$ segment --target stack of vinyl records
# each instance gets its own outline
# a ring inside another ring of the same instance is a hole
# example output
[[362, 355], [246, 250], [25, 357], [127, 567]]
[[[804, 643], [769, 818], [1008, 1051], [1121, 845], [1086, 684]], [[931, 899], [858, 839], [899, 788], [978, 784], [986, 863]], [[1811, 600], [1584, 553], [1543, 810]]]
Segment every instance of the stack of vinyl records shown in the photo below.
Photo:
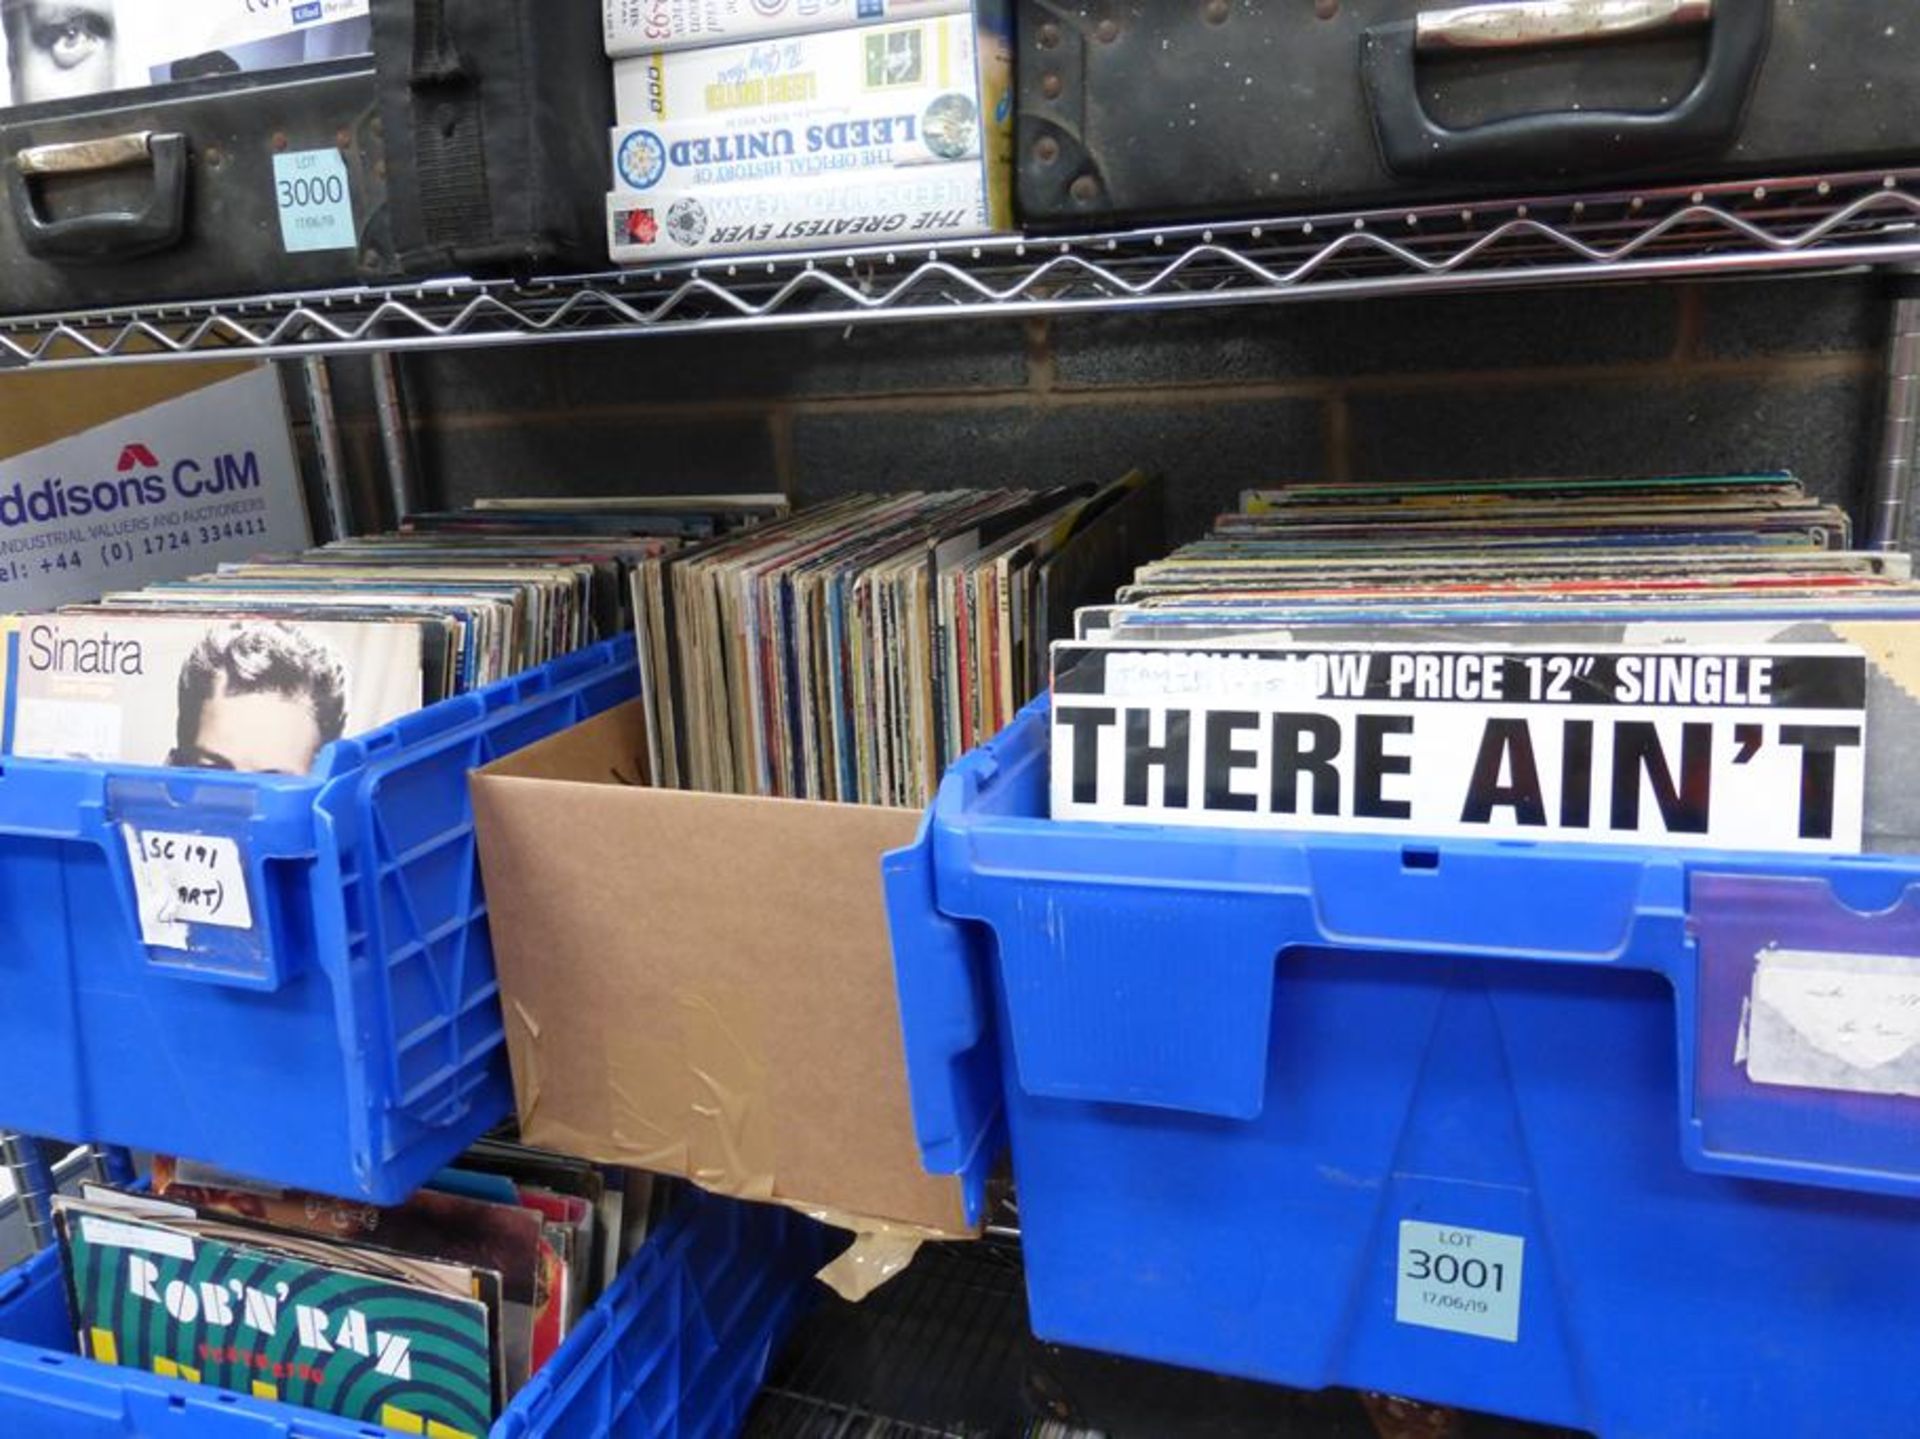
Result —
[[665, 501], [520, 506], [415, 517], [400, 534], [348, 540], [298, 555], [227, 565], [214, 574], [154, 585], [20, 620], [8, 692], [9, 753], [19, 756], [283, 773], [307, 773], [326, 744], [382, 726], [420, 707], [494, 682], [633, 627], [626, 599], [637, 566], [784, 513], [779, 499], [689, 497]]
[[151, 1194], [95, 1186], [54, 1201], [71, 1306], [83, 1354], [90, 1358], [412, 1433], [479, 1436], [554, 1353], [646, 1235], [649, 1181], [512, 1144], [485, 1141], [402, 1205], [384, 1208], [255, 1183], [187, 1162], [155, 1158]]
[[1248, 494], [1208, 539], [1141, 568], [1114, 604], [1081, 612], [1074, 640], [1053, 649], [1052, 812], [1057, 819], [1784, 851], [1904, 850], [1920, 846], [1920, 797], [1899, 778], [1920, 737], [1920, 597], [1905, 556], [1852, 551], [1849, 519], [1784, 475], [1755, 477], [1288, 486]]
[[1162, 496], [1157, 483], [1137, 473], [1106, 486], [849, 496], [714, 544], [640, 561], [633, 584], [652, 775], [670, 788], [910, 806], [927, 804], [944, 766], [1000, 729], [1044, 684], [1047, 640], [1067, 632], [1075, 608], [1104, 593], [1162, 544]]

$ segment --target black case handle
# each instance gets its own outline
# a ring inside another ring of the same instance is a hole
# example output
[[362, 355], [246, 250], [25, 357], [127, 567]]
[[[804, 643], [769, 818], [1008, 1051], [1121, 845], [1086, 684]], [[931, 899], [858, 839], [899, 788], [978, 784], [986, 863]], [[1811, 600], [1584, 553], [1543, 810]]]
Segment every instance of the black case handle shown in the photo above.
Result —
[[[1360, 66], [1383, 159], [1396, 175], [1415, 178], [1547, 178], [1565, 174], [1621, 172], [1724, 151], [1737, 140], [1748, 100], [1771, 40], [1771, 0], [1714, 0], [1705, 68], [1692, 90], [1671, 108], [1659, 111], [1576, 110], [1522, 115], [1457, 130], [1434, 122], [1420, 99], [1416, 70], [1424, 36], [1418, 19], [1370, 27], [1362, 36]], [[1469, 7], [1483, 28], [1501, 21], [1500, 11], [1540, 18], [1539, 34], [1479, 43], [1562, 43], [1646, 32], [1656, 23], [1613, 31], [1602, 26], [1580, 29], [1581, 15], [1594, 11], [1581, 0], [1524, 0], [1517, 5]]]
[[[174, 247], [185, 234], [188, 152], [185, 135], [138, 132], [105, 139], [26, 148], [18, 152], [6, 169], [15, 226], [28, 253], [42, 260], [71, 263], [103, 263], [132, 259]], [[127, 168], [142, 164], [151, 164], [152, 192], [139, 210], [104, 212], [51, 221], [42, 215], [34, 192], [35, 179]]]

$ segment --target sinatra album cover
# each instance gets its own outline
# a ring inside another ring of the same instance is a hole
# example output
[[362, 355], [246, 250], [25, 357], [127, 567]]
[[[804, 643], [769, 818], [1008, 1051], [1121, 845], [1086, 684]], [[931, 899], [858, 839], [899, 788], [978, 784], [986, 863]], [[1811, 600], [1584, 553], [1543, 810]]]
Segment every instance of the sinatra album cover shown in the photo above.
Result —
[[73, 612], [24, 618], [18, 623], [11, 752], [18, 756], [292, 774], [307, 773], [325, 744], [382, 726], [420, 707], [422, 698], [422, 631], [417, 623], [317, 621], [193, 614]]

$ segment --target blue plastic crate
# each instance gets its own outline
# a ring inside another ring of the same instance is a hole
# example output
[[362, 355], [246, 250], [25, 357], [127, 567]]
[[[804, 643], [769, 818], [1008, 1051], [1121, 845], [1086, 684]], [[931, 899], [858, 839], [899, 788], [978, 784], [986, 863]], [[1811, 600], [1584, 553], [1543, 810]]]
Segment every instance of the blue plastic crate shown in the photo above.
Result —
[[949, 773], [917, 846], [888, 858], [889, 897], [917, 1125], [928, 1168], [982, 1177], [1005, 1119], [1018, 1184], [1033, 1324], [1043, 1338], [1309, 1388], [1352, 1385], [1619, 1435], [1871, 1434], [1903, 1431], [1920, 1411], [1920, 1368], [1902, 1360], [1920, 1320], [1920, 1098], [1755, 1083], [1741, 1061], [1743, 1008], [1768, 948], [1920, 958], [1920, 858], [1808, 859], [1050, 823], [1045, 703]]
[[[492, 1429], [492, 1439], [723, 1439], [736, 1433], [764, 1377], [771, 1356], [817, 1294], [812, 1277], [828, 1255], [829, 1230], [785, 1210], [690, 1192]], [[53, 1439], [385, 1439], [390, 1430], [77, 1358], [57, 1253], [49, 1251], [0, 1278], [0, 1435]]]
[[[396, 1203], [512, 1110], [512, 1092], [473, 834], [467, 772], [637, 694], [637, 662], [630, 638], [619, 638], [329, 747], [310, 776], [281, 777], [13, 759], [0, 767], [0, 1127], [186, 1155], [275, 1182]], [[245, 861], [254, 924], [247, 930], [192, 926], [186, 950], [143, 943], [124, 832], [128, 828], [232, 837]]]

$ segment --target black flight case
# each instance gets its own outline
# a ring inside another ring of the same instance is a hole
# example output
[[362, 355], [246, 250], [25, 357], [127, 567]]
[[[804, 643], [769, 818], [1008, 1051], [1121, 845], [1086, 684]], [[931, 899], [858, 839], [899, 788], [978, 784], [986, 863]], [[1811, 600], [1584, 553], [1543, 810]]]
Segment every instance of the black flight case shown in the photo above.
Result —
[[280, 70], [214, 76], [0, 111], [0, 158], [8, 210], [0, 224], [0, 315], [97, 308], [158, 300], [252, 295], [379, 283], [442, 274], [515, 273], [606, 265], [603, 192], [613, 98], [597, 0], [373, 0], [373, 55]]
[[1682, 182], [1885, 166], [1920, 158], [1920, 5], [1908, 0], [1305, 0], [1020, 0], [1018, 42], [1018, 190], [1024, 221], [1039, 228], [1106, 227], [1238, 214], [1288, 214], [1671, 178]]

